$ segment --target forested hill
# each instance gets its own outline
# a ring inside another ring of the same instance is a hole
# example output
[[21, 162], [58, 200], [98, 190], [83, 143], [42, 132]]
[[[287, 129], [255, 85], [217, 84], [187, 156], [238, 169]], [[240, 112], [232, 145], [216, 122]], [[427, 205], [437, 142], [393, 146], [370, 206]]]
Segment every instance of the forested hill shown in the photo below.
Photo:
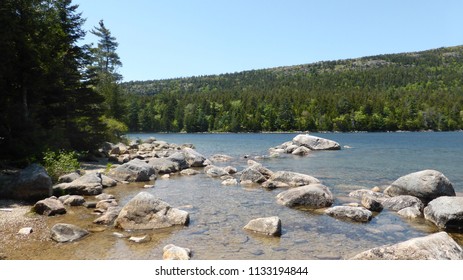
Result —
[[407, 130], [457, 130], [463, 128], [463, 45], [419, 52], [381, 55], [352, 59], [332, 61], [227, 74], [162, 80], [142, 81], [123, 83], [127, 93], [127, 123], [131, 131], [185, 131], [189, 132], [222, 131], [240, 132], [251, 131], [384, 131]]

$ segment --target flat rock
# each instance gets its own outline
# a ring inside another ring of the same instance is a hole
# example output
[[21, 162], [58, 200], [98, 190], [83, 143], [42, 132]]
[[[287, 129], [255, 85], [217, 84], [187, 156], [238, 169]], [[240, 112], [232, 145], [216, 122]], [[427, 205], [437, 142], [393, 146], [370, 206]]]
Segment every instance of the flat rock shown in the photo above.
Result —
[[313, 184], [305, 186], [290, 189], [286, 191], [279, 193], [276, 197], [278, 205], [279, 204], [290, 207], [299, 206], [304, 206], [310, 208], [323, 208], [331, 206], [334, 202], [334, 198], [329, 188], [321, 184]]
[[191, 176], [199, 174], [200, 172], [194, 169], [188, 168], [189, 169], [185, 169], [180, 172], [181, 175]]
[[463, 260], [463, 249], [445, 232], [440, 232], [424, 237], [414, 238], [407, 241], [391, 245], [387, 245], [371, 249], [356, 255], [351, 259], [358, 260]]
[[189, 260], [191, 257], [191, 251], [189, 248], [185, 248], [177, 246], [172, 244], [167, 244], [163, 249], [163, 259], [166, 260]]
[[372, 212], [369, 210], [362, 207], [342, 206], [336, 206], [325, 210], [326, 214], [335, 218], [342, 219], [348, 219], [357, 222], [367, 222], [371, 220], [372, 216]]
[[268, 188], [273, 188], [281, 186], [280, 182], [290, 187], [298, 187], [313, 184], [320, 184], [320, 181], [316, 178], [312, 176], [300, 173], [293, 172], [289, 171], [277, 171], [271, 175], [267, 182], [262, 186]]
[[62, 243], [76, 241], [84, 237], [90, 233], [86, 230], [71, 224], [59, 223], [54, 225], [51, 229], [51, 237], [54, 241]]
[[244, 229], [252, 231], [258, 233], [266, 235], [275, 236], [280, 236], [281, 234], [281, 220], [276, 216], [272, 216], [274, 217], [270, 217], [260, 218], [254, 219], [248, 222], [248, 224], [244, 226]]
[[434, 199], [441, 196], [455, 196], [455, 191], [451, 182], [441, 172], [434, 170], [422, 170], [424, 171], [415, 172], [401, 177], [392, 183], [384, 192], [386, 194], [390, 196], [407, 195], [411, 195], [417, 197], [425, 203], [425, 204]]
[[146, 192], [140, 192], [123, 207], [115, 221], [115, 226], [127, 230], [139, 230], [163, 228], [170, 227], [176, 225], [187, 225], [189, 221], [189, 216], [188, 212], [171, 207], [169, 204], [155, 197], [151, 194]]
[[437, 226], [442, 229], [449, 231], [455, 231], [459, 232], [463, 231], [463, 197], [443, 197], [445, 196], [434, 199], [430, 202], [424, 210], [424, 218], [432, 222]]

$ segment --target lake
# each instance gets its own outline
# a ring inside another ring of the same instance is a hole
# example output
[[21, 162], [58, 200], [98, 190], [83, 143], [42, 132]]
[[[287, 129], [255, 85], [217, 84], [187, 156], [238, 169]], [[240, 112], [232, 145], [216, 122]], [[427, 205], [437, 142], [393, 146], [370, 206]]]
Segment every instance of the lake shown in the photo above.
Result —
[[[148, 191], [173, 206], [188, 211], [190, 215], [190, 224], [186, 227], [175, 227], [167, 229], [128, 233], [137, 236], [147, 234], [151, 236], [151, 242], [137, 244], [116, 236], [112, 233], [119, 230], [110, 227], [73, 244], [43, 244], [34, 249], [29, 248], [34, 257], [40, 259], [162, 259], [162, 248], [169, 243], [192, 249], [192, 259], [226, 259], [230, 260], [255, 259], [348, 259], [358, 253], [377, 246], [399, 242], [439, 231], [434, 225], [421, 218], [411, 221], [402, 218], [395, 213], [385, 210], [377, 214], [367, 223], [354, 223], [335, 219], [326, 215], [321, 211], [307, 211], [289, 208], [276, 204], [275, 196], [283, 189], [266, 190], [260, 187], [240, 186], [221, 186], [221, 179], [212, 179], [203, 173], [193, 176], [172, 175], [170, 179], [157, 179], [152, 189], [143, 189], [144, 183], [133, 183], [104, 190], [115, 195], [121, 206], [141, 191]], [[240, 171], [246, 167], [248, 158], [256, 160], [273, 171], [284, 170], [299, 172], [316, 177], [329, 187], [335, 196], [335, 206], [352, 201], [347, 193], [360, 188], [384, 187], [403, 175], [425, 169], [433, 169], [443, 172], [453, 184], [459, 196], [463, 191], [463, 132], [404, 132], [400, 133], [327, 133], [315, 135], [337, 141], [343, 148], [337, 151], [318, 151], [304, 157], [287, 155], [276, 158], [267, 157], [269, 148], [290, 140], [297, 134], [289, 133], [267, 134], [128, 134], [131, 139], [155, 137], [159, 140], [177, 144], [192, 143], [198, 152], [208, 157], [215, 154], [226, 154], [232, 156], [233, 160], [215, 165], [232, 165]], [[282, 222], [282, 237], [268, 237], [244, 231], [243, 226], [251, 219], [278, 215]], [[51, 226], [58, 222], [68, 222], [84, 227], [91, 225], [95, 217], [85, 209], [77, 207], [65, 215], [49, 218], [47, 223]], [[463, 235], [451, 234], [457, 242], [463, 246]]]

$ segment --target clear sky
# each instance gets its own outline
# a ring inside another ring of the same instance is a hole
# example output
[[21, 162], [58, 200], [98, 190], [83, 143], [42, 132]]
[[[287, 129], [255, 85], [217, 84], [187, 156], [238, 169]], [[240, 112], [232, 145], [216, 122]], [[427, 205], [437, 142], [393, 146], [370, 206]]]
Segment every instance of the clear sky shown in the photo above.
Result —
[[[183, 0], [74, 0], [73, 4], [79, 4], [79, 10], [87, 20], [84, 27], [87, 31], [98, 25], [99, 20], [103, 19], [106, 26], [116, 38], [119, 46], [117, 51], [124, 66], [119, 69], [125, 81], [162, 79], [237, 72], [248, 70], [302, 64], [328, 60], [345, 59], [371, 55], [417, 51], [463, 44], [463, 0], [317, 0]], [[86, 41], [96, 43], [96, 38], [88, 32]]]

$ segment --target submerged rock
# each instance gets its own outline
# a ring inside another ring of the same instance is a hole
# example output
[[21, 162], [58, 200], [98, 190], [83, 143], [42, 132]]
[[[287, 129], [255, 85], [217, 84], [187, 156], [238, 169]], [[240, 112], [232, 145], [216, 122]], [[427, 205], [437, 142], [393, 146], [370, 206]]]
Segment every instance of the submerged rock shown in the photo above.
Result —
[[153, 229], [170, 227], [176, 225], [187, 225], [189, 221], [189, 216], [188, 212], [171, 207], [170, 205], [163, 201], [146, 192], [140, 192], [123, 207], [115, 221], [115, 226], [127, 230], [134, 230]]
[[391, 245], [387, 245], [371, 249], [356, 255], [351, 259], [358, 260], [463, 260], [463, 250], [446, 232], [440, 232], [424, 237], [414, 238], [407, 241]]
[[425, 204], [434, 199], [441, 196], [455, 196], [455, 191], [451, 182], [441, 172], [434, 170], [422, 170], [424, 171], [415, 172], [401, 177], [392, 183], [384, 192], [386, 194], [390, 196], [409, 195], [414, 196], [422, 200]]
[[276, 197], [278, 205], [279, 204], [290, 207], [299, 206], [304, 206], [310, 208], [323, 208], [331, 206], [334, 202], [334, 198], [329, 188], [321, 184], [313, 184], [305, 186], [290, 189], [286, 191], [279, 193]]
[[252, 231], [257, 233], [274, 236], [280, 236], [281, 234], [281, 220], [276, 216], [272, 216], [274, 217], [270, 217], [254, 219], [248, 222], [248, 224], [244, 226], [244, 229]]
[[456, 231], [460, 232], [463, 231], [463, 197], [440, 197], [431, 201], [424, 210], [424, 215], [426, 219], [431, 221], [437, 226], [442, 229], [450, 231]]

